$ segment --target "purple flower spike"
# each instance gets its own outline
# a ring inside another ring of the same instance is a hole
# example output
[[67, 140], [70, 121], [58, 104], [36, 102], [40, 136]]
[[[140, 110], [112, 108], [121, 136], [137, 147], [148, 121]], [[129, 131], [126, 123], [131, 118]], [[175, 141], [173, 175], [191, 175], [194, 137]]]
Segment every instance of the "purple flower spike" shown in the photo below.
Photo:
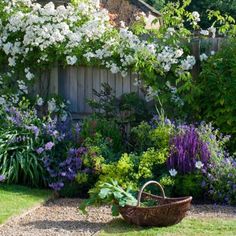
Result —
[[196, 170], [196, 165], [195, 167], [197, 161], [201, 161], [204, 167], [207, 167], [208, 162], [210, 157], [210, 153], [208, 149], [208, 145], [200, 139], [200, 138], [196, 130], [193, 126], [181, 126], [181, 133], [171, 139], [170, 144], [170, 154], [167, 162], [168, 166], [168, 169], [175, 169], [182, 174], [190, 173]]

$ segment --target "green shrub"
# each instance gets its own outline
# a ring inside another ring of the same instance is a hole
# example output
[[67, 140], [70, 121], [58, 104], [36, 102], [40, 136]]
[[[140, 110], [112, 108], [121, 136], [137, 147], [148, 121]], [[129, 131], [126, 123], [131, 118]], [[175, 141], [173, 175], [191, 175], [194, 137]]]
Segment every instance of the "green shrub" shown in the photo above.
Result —
[[203, 179], [203, 175], [200, 173], [192, 173], [194, 174], [189, 174], [178, 176], [176, 177], [174, 187], [172, 191], [172, 195], [177, 196], [193, 196], [193, 197], [196, 201], [198, 198], [198, 200], [203, 198], [203, 190], [201, 186], [202, 184]]
[[[231, 134], [234, 137], [236, 136], [236, 105], [235, 101], [236, 95], [236, 53], [235, 55], [236, 47], [236, 40], [234, 39], [224, 43], [221, 50], [212, 57], [208, 58], [210, 59], [202, 65], [202, 71], [195, 89], [197, 89], [200, 91], [199, 96], [196, 97], [195, 101], [198, 105], [198, 109], [200, 112], [200, 117], [197, 117], [203, 120], [213, 122], [221, 131], [227, 134]], [[235, 137], [233, 141], [233, 150], [235, 151], [236, 145]]]
[[109, 179], [113, 179], [117, 180], [120, 185], [126, 190], [129, 185], [133, 190], [138, 190], [144, 182], [152, 179], [159, 180], [165, 175], [167, 174], [166, 162], [168, 155], [167, 149], [161, 150], [156, 151], [153, 147], [144, 152], [139, 155], [131, 154], [124, 153], [118, 161], [107, 164], [102, 164], [101, 174], [99, 178], [99, 184], [104, 183], [109, 181]]
[[122, 149], [122, 135], [121, 131], [119, 127], [115, 121], [93, 115], [87, 118], [83, 121], [81, 136], [82, 139], [86, 139], [88, 137], [94, 138], [97, 134], [99, 134], [104, 138], [110, 141], [114, 152], [120, 152]]
[[139, 123], [143, 120], [147, 120], [151, 118], [151, 114], [152, 106], [147, 104], [145, 100], [139, 97], [137, 93], [133, 92], [132, 93], [122, 94], [118, 99], [115, 95], [115, 91], [113, 91], [109, 84], [103, 82], [102, 88], [100, 92], [94, 90], [93, 93], [96, 98], [88, 101], [88, 103], [93, 110], [96, 115], [100, 117], [114, 121], [122, 127], [128, 124], [131, 124], [131, 126], [137, 125]]
[[169, 120], [165, 123], [164, 121], [159, 121], [154, 117], [150, 125], [146, 122], [142, 122], [136, 127], [132, 128], [131, 132], [130, 141], [132, 147], [135, 152], [141, 152], [153, 147], [158, 150], [167, 149], [169, 145], [169, 142], [170, 138], [174, 133], [174, 127]]

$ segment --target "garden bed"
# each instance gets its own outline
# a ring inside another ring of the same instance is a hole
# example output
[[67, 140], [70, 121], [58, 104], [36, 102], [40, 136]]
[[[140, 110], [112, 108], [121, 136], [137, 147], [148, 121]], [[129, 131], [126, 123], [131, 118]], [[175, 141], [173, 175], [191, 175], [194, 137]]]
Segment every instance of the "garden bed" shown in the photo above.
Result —
[[120, 217], [114, 218], [111, 216], [109, 207], [105, 206], [97, 208], [91, 207], [88, 215], [84, 215], [79, 212], [77, 207], [81, 201], [80, 199], [56, 199], [48, 202], [39, 208], [22, 217], [20, 216], [15, 218], [10, 221], [0, 229], [0, 235], [4, 236], [19, 235], [25, 235], [49, 236], [54, 235], [58, 236], [63, 235], [114, 235], [122, 233], [122, 235], [134, 235], [138, 234], [147, 235], [173, 235], [177, 235], [183, 232], [181, 235], [189, 235], [190, 233], [194, 235], [204, 235], [205, 232], [208, 235], [219, 235], [220, 233], [226, 235], [236, 235], [236, 208], [232, 207], [213, 205], [197, 205], [193, 206], [191, 211], [186, 219], [180, 224], [172, 227], [157, 229], [159, 228], [148, 228], [146, 229], [125, 224]]

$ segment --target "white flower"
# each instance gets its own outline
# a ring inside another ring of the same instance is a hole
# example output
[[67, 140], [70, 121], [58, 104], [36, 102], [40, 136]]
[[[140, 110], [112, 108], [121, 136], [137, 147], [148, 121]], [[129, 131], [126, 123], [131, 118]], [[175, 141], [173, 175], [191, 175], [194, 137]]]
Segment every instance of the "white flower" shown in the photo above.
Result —
[[204, 53], [200, 55], [200, 61], [204, 61], [208, 59], [208, 56]]
[[210, 31], [206, 30], [201, 29], [200, 34], [206, 36], [210, 35], [209, 34], [209, 32]]
[[68, 117], [67, 113], [64, 111], [63, 112], [60, 118], [61, 118], [61, 119], [64, 123]]
[[57, 111], [57, 109], [56, 102], [54, 98], [52, 98], [51, 101], [48, 101], [48, 111], [51, 113]]
[[66, 59], [68, 65], [74, 65], [77, 61], [77, 57], [75, 56], [67, 56]]
[[201, 161], [198, 161], [195, 163], [195, 167], [198, 169], [202, 169], [204, 165]]
[[20, 80], [18, 81], [16, 82], [18, 82], [18, 86], [21, 91], [26, 94], [28, 94], [28, 89], [24, 81]]
[[139, 86], [141, 85], [141, 80], [137, 78], [135, 78], [133, 85], [138, 87]]
[[215, 55], [216, 52], [215, 51], [211, 51], [210, 53], [212, 56]]
[[192, 14], [193, 20], [195, 25], [198, 23], [196, 22], [200, 22], [201, 21], [200, 16], [200, 15], [197, 11], [193, 11]]
[[26, 75], [26, 77], [29, 81], [33, 79], [34, 78], [34, 74], [30, 73], [32, 72], [27, 72]]
[[6, 103], [5, 98], [1, 97], [0, 98], [0, 105], [4, 105]]
[[183, 49], [178, 49], [175, 51], [175, 55], [177, 59], [178, 58], [182, 56], [184, 52]]
[[178, 172], [174, 169], [170, 169], [172, 170], [169, 170], [170, 175], [173, 177], [175, 177], [176, 176]]
[[38, 97], [37, 100], [37, 104], [38, 106], [42, 106], [44, 102], [42, 98], [43, 97]]
[[186, 70], [191, 70], [195, 64], [196, 62], [196, 60], [194, 56], [187, 56], [187, 58], [181, 62], [181, 65], [182, 69], [188, 71]]
[[16, 66], [16, 62], [14, 57], [9, 57], [8, 59], [8, 63], [10, 67], [12, 67]]
[[157, 95], [158, 97], [158, 91], [156, 91], [151, 87], [149, 86], [147, 89], [147, 93], [145, 97], [145, 100], [148, 102], [152, 101]]
[[208, 28], [208, 30], [211, 34], [212, 32], [212, 38], [215, 38], [216, 36], [216, 28], [212, 26]]
[[125, 22], [124, 21], [120, 21], [120, 26], [121, 28], [125, 28]]

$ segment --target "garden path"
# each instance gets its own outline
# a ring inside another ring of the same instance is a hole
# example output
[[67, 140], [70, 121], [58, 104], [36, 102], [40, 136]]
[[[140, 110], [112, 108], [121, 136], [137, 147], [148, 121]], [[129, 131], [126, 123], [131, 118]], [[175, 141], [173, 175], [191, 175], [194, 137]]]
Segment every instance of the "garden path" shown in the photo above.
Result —
[[[105, 206], [98, 208], [90, 207], [88, 215], [82, 215], [78, 210], [78, 205], [81, 200], [77, 199], [55, 199], [46, 203], [42, 206], [26, 214], [12, 219], [0, 228], [0, 235], [3, 236], [76, 236], [98, 235], [98, 233], [107, 223], [113, 219], [110, 213], [110, 208]], [[236, 218], [236, 208], [234, 207], [207, 205], [194, 205], [188, 217], [209, 217]]]

